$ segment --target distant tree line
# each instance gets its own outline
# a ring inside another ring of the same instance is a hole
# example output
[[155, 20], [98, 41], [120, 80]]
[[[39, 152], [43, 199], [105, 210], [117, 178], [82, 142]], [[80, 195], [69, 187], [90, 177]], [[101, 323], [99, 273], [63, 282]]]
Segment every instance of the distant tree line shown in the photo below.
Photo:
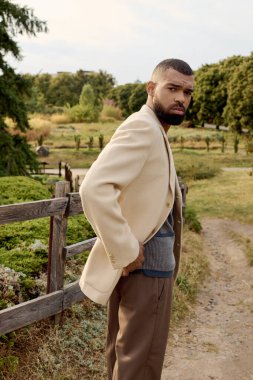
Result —
[[101, 70], [98, 72], [85, 71], [81, 69], [74, 73], [62, 72], [55, 75], [46, 73], [37, 75], [25, 74], [24, 77], [30, 84], [31, 89], [30, 96], [26, 98], [26, 104], [28, 112], [34, 112], [51, 113], [58, 112], [63, 107], [67, 106], [72, 107], [79, 104], [80, 97], [84, 86], [89, 85], [91, 89], [95, 107], [102, 108], [102, 104], [103, 100], [107, 95], [110, 90], [115, 84], [115, 80], [112, 75]]
[[[29, 97], [26, 98], [27, 111], [31, 113], [39, 112], [48, 114], [58, 112], [70, 112], [78, 119], [83, 111], [83, 119], [87, 121], [98, 121], [99, 113], [102, 109], [104, 100], [111, 100], [114, 105], [120, 108], [124, 117], [138, 110], [146, 101], [147, 96], [146, 91], [145, 84], [141, 83], [132, 83], [116, 86], [115, 78], [110, 74], [104, 71], [94, 72], [89, 72], [81, 69], [74, 73], [61, 72], [55, 75], [49, 74], [36, 74], [38, 75], [25, 74], [24, 79], [30, 83], [31, 90]], [[90, 107], [94, 108], [95, 112], [91, 112], [87, 118], [87, 110], [82, 109], [85, 104]]]
[[[98, 120], [105, 99], [110, 100], [121, 110], [122, 116], [126, 117], [139, 109], [146, 101], [147, 95], [144, 83], [130, 83], [123, 85], [117, 85], [112, 75], [102, 71], [92, 73], [80, 70], [74, 74], [68, 73], [61, 73], [55, 76], [50, 74], [28, 75], [24, 76], [32, 85], [31, 96], [27, 101], [28, 112], [58, 112], [61, 107], [74, 108], [73, 112], [81, 117], [82, 109], [81, 104], [87, 103], [86, 109], [83, 113], [87, 121]], [[248, 56], [232, 56], [217, 63], [204, 65], [195, 71], [195, 86], [192, 103], [187, 113], [187, 119], [192, 121], [192, 125], [208, 123], [216, 124], [217, 128], [221, 125], [226, 125], [241, 134], [243, 127], [253, 131], [253, 53]], [[87, 107], [94, 108], [97, 112], [87, 112]], [[90, 94], [81, 99], [82, 91]]]

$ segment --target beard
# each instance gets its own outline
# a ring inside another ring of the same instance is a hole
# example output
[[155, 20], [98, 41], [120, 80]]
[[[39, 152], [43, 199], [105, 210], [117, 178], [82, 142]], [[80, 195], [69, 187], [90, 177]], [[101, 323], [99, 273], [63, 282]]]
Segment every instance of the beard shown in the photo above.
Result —
[[185, 115], [174, 114], [167, 111], [164, 108], [158, 101], [154, 101], [153, 105], [154, 109], [153, 110], [160, 122], [170, 125], [174, 125], [175, 126], [181, 124], [181, 123], [183, 120]]

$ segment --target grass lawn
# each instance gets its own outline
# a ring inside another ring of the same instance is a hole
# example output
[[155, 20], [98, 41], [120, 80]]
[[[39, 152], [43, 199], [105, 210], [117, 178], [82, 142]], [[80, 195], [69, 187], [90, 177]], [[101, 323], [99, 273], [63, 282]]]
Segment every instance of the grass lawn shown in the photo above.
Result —
[[238, 220], [242, 222], [253, 224], [253, 176], [249, 175], [249, 171], [236, 171], [230, 172], [222, 171], [220, 174], [210, 179], [206, 179], [188, 183], [189, 189], [187, 196], [187, 201], [190, 206], [192, 206], [200, 217], [207, 216], [224, 218], [234, 220]]

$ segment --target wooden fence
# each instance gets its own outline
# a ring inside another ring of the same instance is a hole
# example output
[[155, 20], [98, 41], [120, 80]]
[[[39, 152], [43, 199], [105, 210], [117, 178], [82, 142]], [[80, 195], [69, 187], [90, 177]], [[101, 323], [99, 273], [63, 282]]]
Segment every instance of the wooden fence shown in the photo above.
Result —
[[[79, 193], [70, 193], [70, 187], [69, 182], [64, 181], [56, 182], [55, 194], [55, 198], [31, 202], [0, 206], [0, 224], [5, 224], [9, 223], [35, 219], [50, 216], [50, 227], [48, 265], [47, 290], [47, 294], [0, 311], [0, 335], [5, 334], [54, 315], [56, 322], [59, 322], [62, 312], [73, 304], [81, 300], [85, 297], [80, 289], [77, 281], [64, 287], [64, 268], [66, 259], [91, 249], [95, 242], [96, 238], [89, 239], [81, 242], [66, 246], [67, 217], [83, 213]], [[183, 197], [183, 207], [185, 206], [187, 189], [186, 184], [180, 184]]]
[[86, 296], [81, 292], [77, 281], [65, 287], [63, 283], [64, 279], [64, 268], [65, 260], [76, 254], [92, 248], [96, 238], [91, 239], [68, 246], [65, 245], [67, 225], [67, 217], [83, 213], [79, 193], [69, 193], [69, 183], [65, 181], [56, 182], [55, 198], [50, 199], [24, 203], [0, 206], [0, 224], [4, 224], [40, 218], [50, 216], [50, 222], [49, 250], [48, 265], [47, 294], [32, 300], [24, 302], [0, 311], [0, 335], [10, 332], [28, 325], [32, 323], [55, 315], [57, 321], [63, 311], [74, 303], [80, 301]]

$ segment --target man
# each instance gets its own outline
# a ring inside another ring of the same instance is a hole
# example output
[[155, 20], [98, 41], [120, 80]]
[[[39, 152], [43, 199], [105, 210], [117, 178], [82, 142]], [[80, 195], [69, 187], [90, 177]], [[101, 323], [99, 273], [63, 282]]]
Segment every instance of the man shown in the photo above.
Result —
[[170, 126], [180, 124], [189, 105], [193, 88], [193, 72], [186, 62], [176, 59], [167, 59], [158, 64], [154, 70], [151, 79], [147, 84], [147, 101], [140, 111], [127, 118], [116, 131], [111, 140], [90, 168], [80, 188], [80, 193], [84, 211], [97, 235], [97, 240], [89, 256], [80, 280], [80, 286], [83, 292], [94, 301], [103, 304], [108, 303], [107, 363], [109, 380], [160, 380], [168, 334], [173, 284], [178, 271], [181, 243], [182, 213], [182, 198], [176, 175], [172, 154], [166, 134]]

